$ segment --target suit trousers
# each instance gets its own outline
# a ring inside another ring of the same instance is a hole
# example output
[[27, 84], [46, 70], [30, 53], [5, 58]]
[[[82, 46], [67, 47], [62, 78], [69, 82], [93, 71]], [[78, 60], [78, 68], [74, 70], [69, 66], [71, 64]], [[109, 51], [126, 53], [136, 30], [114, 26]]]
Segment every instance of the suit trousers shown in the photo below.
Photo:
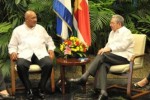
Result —
[[39, 60], [34, 53], [31, 59], [31, 62], [27, 60], [22, 58], [18, 58], [16, 63], [17, 65], [17, 69], [18, 75], [20, 79], [24, 85], [27, 91], [30, 91], [28, 90], [32, 89], [32, 87], [31, 83], [29, 79], [29, 66], [32, 64], [36, 64], [40, 66], [42, 70], [41, 74], [41, 78], [39, 84], [38, 83], [38, 88], [44, 91], [45, 90], [45, 86], [49, 77], [50, 77], [52, 68], [52, 59], [51, 61], [49, 56], [47, 56]]
[[90, 74], [91, 76], [95, 77], [95, 81], [96, 80], [94, 88], [99, 89], [106, 90], [107, 80], [107, 74], [109, 70], [110, 66], [115, 65], [124, 64], [128, 64], [129, 62], [126, 58], [116, 55], [112, 53], [104, 53], [101, 55], [97, 55], [90, 65], [88, 69], [87, 70]]
[[0, 91], [7, 89], [6, 88], [6, 87], [3, 76], [1, 70], [0, 71]]

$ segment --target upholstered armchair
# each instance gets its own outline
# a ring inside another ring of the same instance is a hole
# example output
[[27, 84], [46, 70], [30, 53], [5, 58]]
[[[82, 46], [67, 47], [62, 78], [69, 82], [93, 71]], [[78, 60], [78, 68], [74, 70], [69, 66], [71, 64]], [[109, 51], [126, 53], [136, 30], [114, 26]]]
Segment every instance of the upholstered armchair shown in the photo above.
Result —
[[[150, 91], [145, 91], [133, 89], [131, 89], [132, 87], [132, 79], [133, 71], [137, 69], [143, 68], [143, 62], [144, 58], [143, 60], [144, 55], [146, 40], [146, 35], [142, 34], [133, 34], [134, 39], [135, 43], [134, 50], [134, 54], [131, 59], [129, 64], [119, 65], [111, 66], [110, 71], [109, 73], [112, 74], [124, 76], [126, 76], [127, 80], [127, 87], [125, 87], [127, 88], [116, 85], [111, 86], [108, 88], [115, 88], [126, 89], [126, 91], [127, 95], [129, 98], [134, 99], [142, 95], [144, 95], [148, 93], [150, 93]], [[135, 95], [132, 95], [131, 91], [132, 93], [132, 91], [137, 92]]]

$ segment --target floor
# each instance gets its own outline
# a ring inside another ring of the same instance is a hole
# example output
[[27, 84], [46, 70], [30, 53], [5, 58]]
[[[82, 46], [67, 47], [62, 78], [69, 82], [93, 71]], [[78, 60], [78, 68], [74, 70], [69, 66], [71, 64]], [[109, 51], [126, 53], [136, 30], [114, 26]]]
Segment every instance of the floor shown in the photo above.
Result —
[[[57, 84], [55, 93], [51, 93], [49, 85], [49, 81], [47, 84], [46, 89], [47, 89], [46, 94], [46, 100], [94, 100], [98, 99], [94, 96], [95, 97], [89, 97], [88, 93], [89, 94], [92, 91], [93, 87], [93, 80], [89, 80], [87, 84], [86, 92], [85, 94], [82, 90], [82, 87], [78, 85], [69, 83], [66, 84], [66, 94], [64, 95], [61, 94], [61, 89], [59, 85], [60, 84]], [[109, 100], [130, 100], [126, 97], [125, 92], [127, 91], [123, 91], [116, 89], [108, 89], [107, 91], [109, 96]], [[25, 100], [26, 97], [25, 92], [24, 90], [17, 90], [16, 94], [15, 97], [16, 95], [16, 100]], [[110, 84], [116, 83], [120, 85], [121, 85], [125, 86], [126, 80], [127, 79], [108, 79], [108, 83], [112, 83]], [[40, 100], [36, 94], [37, 94], [36, 90], [37, 80], [33, 80], [35, 81], [32, 81], [32, 83], [34, 87], [33, 91], [34, 91], [35, 96], [35, 100]], [[135, 100], [150, 100], [150, 94], [148, 94], [146, 95], [141, 97]], [[143, 89], [149, 90], [150, 89], [150, 85], [148, 85], [148, 86]], [[132, 81], [136, 81], [140, 79], [135, 79]]]

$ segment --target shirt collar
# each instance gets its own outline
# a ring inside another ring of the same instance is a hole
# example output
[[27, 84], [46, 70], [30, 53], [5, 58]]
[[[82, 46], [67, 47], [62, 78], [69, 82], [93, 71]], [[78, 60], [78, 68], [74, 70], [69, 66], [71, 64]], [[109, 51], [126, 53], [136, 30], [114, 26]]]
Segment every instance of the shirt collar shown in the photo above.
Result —
[[31, 30], [35, 29], [36, 25], [34, 27], [30, 28], [27, 26], [25, 22], [24, 21], [24, 26], [29, 30]]
[[113, 34], [114, 33], [119, 33], [123, 30], [124, 26], [118, 29], [114, 32], [113, 30]]

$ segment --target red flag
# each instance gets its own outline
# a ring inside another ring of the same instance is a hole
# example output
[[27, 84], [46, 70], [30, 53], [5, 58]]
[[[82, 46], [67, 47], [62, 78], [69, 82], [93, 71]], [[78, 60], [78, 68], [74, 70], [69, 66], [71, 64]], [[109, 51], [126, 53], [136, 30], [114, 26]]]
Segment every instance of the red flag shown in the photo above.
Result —
[[89, 11], [88, 4], [88, 0], [75, 0], [74, 7], [74, 16], [73, 21], [75, 22], [73, 22], [75, 29], [76, 29], [78, 38], [88, 46], [92, 45], [91, 44], [91, 39], [90, 28], [90, 24]]

